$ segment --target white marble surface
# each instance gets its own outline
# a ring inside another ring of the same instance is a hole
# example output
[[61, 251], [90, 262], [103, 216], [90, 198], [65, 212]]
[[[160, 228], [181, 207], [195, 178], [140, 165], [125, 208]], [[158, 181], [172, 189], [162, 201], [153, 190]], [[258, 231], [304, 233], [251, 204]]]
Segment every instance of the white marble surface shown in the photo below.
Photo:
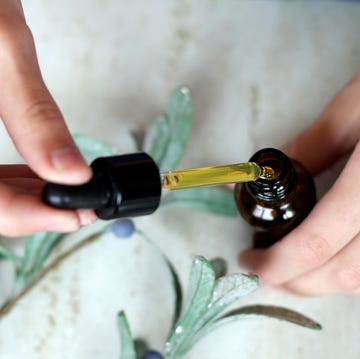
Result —
[[[129, 131], [143, 128], [162, 111], [168, 95], [173, 88], [185, 83], [192, 90], [195, 110], [194, 125], [182, 167], [245, 161], [256, 149], [270, 145], [279, 147], [312, 121], [330, 99], [350, 78], [360, 65], [360, 4], [341, 2], [209, 1], [185, 1], [63, 0], [59, 2], [44, 0], [25, 0], [24, 6], [28, 22], [34, 33], [43, 74], [72, 131], [95, 136], [115, 145], [121, 151], [131, 151], [134, 147]], [[119, 309], [126, 309], [135, 336], [146, 336], [154, 348], [161, 348], [169, 329], [173, 298], [167, 273], [155, 253], [137, 237], [130, 241], [122, 241], [108, 236], [69, 259], [20, 302], [13, 312], [0, 322], [0, 355], [1, 359], [118, 358], [119, 350], [115, 316]], [[235, 323], [218, 330], [206, 338], [188, 355], [187, 359], [266, 358], [339, 358], [356, 359], [360, 357], [360, 302], [358, 298], [339, 296], [305, 299], [267, 291], [263, 289], [244, 299], [242, 303], [268, 303], [287, 306], [317, 319], [324, 327], [323, 331], [315, 332], [277, 321], [264, 319]], [[229, 260], [231, 271], [239, 270], [234, 255], [249, 244], [249, 229], [240, 218], [224, 218], [187, 210], [173, 209], [135, 220], [136, 224], [163, 248], [180, 271], [182, 282], [186, 283], [193, 255], [222, 256]], [[9, 163], [21, 161], [1, 127], [0, 161]], [[318, 182], [320, 186], [329, 185], [339, 170], [339, 166], [326, 173]], [[8, 278], [4, 278], [0, 295], [4, 295]]]

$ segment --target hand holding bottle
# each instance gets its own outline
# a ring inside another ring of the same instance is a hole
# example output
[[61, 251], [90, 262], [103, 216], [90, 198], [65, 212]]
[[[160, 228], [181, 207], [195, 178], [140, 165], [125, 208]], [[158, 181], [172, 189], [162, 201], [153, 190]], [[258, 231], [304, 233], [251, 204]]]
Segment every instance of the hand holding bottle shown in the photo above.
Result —
[[336, 293], [360, 295], [360, 192], [359, 188], [360, 182], [360, 71], [339, 94], [333, 99], [314, 123], [286, 146], [285, 151], [289, 156], [301, 162], [315, 175], [325, 169], [342, 156], [351, 153], [346, 166], [332, 187], [320, 200], [306, 219], [294, 230], [268, 249], [253, 249], [241, 253], [239, 258], [242, 265], [258, 274], [262, 284], [280, 287], [291, 292], [304, 295], [316, 295]]
[[40, 194], [43, 183], [42, 179], [55, 182], [68, 183], [81, 183], [87, 181], [91, 175], [91, 171], [84, 161], [71, 137], [60, 112], [45, 85], [41, 76], [32, 35], [26, 24], [20, 0], [2, 0], [0, 6], [0, 82], [2, 90], [0, 97], [0, 115], [18, 151], [31, 167], [6, 165], [0, 166], [0, 234], [11, 236], [17, 236], [40, 231], [45, 229], [63, 231], [72, 231], [96, 217], [89, 212], [67, 211], [51, 208], [42, 203]]

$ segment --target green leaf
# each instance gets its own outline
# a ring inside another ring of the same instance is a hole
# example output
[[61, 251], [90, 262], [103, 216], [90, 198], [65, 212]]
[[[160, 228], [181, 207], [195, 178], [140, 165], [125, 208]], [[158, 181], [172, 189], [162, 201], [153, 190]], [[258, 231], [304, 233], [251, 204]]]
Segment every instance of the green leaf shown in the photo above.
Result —
[[33, 280], [43, 267], [46, 260], [48, 258], [52, 251], [59, 242], [65, 238], [66, 234], [53, 232], [43, 232], [25, 237], [25, 248], [24, 255], [21, 261], [19, 261], [16, 270], [16, 274], [13, 295], [17, 293], [32, 280]]
[[102, 156], [109, 156], [117, 154], [116, 150], [112, 147], [104, 142], [92, 137], [78, 134], [74, 134], [73, 137], [78, 147], [88, 163], [90, 163], [96, 158]]
[[207, 310], [207, 307], [212, 297], [212, 294], [215, 282], [215, 275], [210, 263], [204, 257], [197, 256], [193, 261], [190, 277], [187, 303], [183, 313], [175, 327], [175, 329], [165, 345], [165, 352], [168, 357], [176, 357], [177, 353], [183, 351], [183, 344], [189, 341], [189, 339], [193, 334], [193, 328], [197, 322]]
[[246, 295], [252, 292], [258, 288], [258, 278], [256, 275], [250, 274], [233, 273], [217, 279], [213, 292], [212, 298], [209, 304], [208, 304], [206, 312], [198, 319], [193, 328], [193, 335], [189, 339], [180, 352], [183, 356], [203, 335], [200, 333], [203, 331], [207, 332], [206, 326], [211, 326], [211, 322], [223, 311], [241, 297]]
[[43, 244], [47, 237], [47, 232], [43, 232], [36, 234], [25, 237], [25, 249], [23, 259], [20, 267], [18, 271], [19, 277], [25, 277], [31, 270], [41, 250]]
[[0, 259], [4, 259], [12, 261], [15, 263], [16, 263], [21, 259], [17, 255], [10, 250], [5, 247], [0, 245]]
[[25, 287], [29, 283], [30, 279], [32, 268], [40, 250], [42, 243], [42, 237], [47, 234], [45, 232], [37, 234], [31, 235], [24, 238], [25, 243], [25, 247], [24, 254], [21, 260], [16, 267], [16, 272], [12, 294], [11, 296], [13, 297]]
[[317, 330], [321, 330], [321, 325], [309, 318], [297, 312], [282, 307], [259, 305], [249, 305], [234, 310], [212, 322], [201, 330], [197, 334], [193, 339], [193, 343], [198, 342], [202, 338], [211, 332], [222, 326], [235, 321], [262, 316], [274, 318], [285, 321], [308, 328]]
[[201, 188], [196, 188], [184, 190], [179, 190], [171, 191], [164, 196], [161, 201], [161, 205], [173, 205], [175, 206], [191, 208], [219, 215], [233, 216], [237, 216], [238, 214], [234, 198], [233, 192], [225, 188], [219, 187], [203, 187]]
[[201, 313], [208, 305], [212, 297], [212, 293], [215, 285], [215, 274], [209, 261], [201, 256], [196, 256], [193, 261], [191, 270], [187, 295], [187, 300], [182, 317], [181, 322], [188, 317], [188, 323], [196, 322]]
[[192, 101], [189, 89], [185, 87], [180, 87], [173, 91], [166, 107], [165, 116], [156, 119], [146, 135], [144, 143], [144, 150], [152, 156], [161, 170], [175, 169], [179, 163], [183, 155], [190, 131], [192, 123], [193, 112], [192, 109]]
[[120, 335], [121, 347], [120, 359], [136, 359], [135, 347], [128, 322], [128, 321], [124, 312], [120, 311], [117, 316], [117, 321]]
[[222, 326], [239, 320], [263, 316], [277, 319], [282, 320], [305, 327], [310, 329], [321, 330], [321, 325], [313, 320], [299, 313], [289, 309], [281, 307], [261, 305], [251, 305], [243, 307], [234, 310], [221, 317], [207, 326], [201, 331], [197, 333], [196, 338], [194, 338], [194, 342], [198, 341], [203, 337], [216, 329]]
[[250, 274], [232, 273], [216, 280], [215, 288], [214, 289], [212, 299], [208, 306], [208, 310], [201, 321], [203, 325], [210, 321], [214, 318], [222, 311], [226, 309], [230, 305], [236, 301], [241, 297], [249, 294], [254, 291], [258, 288], [258, 278], [255, 274]]
[[54, 232], [46, 232], [46, 236], [44, 236], [40, 251], [39, 251], [35, 261], [32, 269], [33, 275], [36, 275], [43, 267], [46, 261], [52, 252], [55, 247], [64, 239], [65, 239], [66, 234], [62, 233]]
[[282, 307], [275, 306], [257, 305], [250, 305], [239, 308], [228, 313], [220, 319], [232, 318], [230, 317], [241, 315], [264, 316], [286, 321], [298, 325], [311, 329], [319, 330], [322, 329], [321, 325], [308, 317], [298, 312]]
[[167, 116], [158, 116], [154, 121], [146, 133], [144, 141], [144, 149], [152, 158], [159, 167], [165, 157], [167, 148], [168, 148], [171, 138], [171, 133], [170, 124]]

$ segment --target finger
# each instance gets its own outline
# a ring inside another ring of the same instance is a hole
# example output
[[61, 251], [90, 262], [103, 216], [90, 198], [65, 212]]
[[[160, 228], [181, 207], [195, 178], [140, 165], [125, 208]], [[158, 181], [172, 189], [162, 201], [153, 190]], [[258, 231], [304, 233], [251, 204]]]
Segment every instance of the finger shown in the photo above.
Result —
[[359, 262], [360, 248], [360, 233], [358, 233], [347, 246], [346, 246], [329, 261], [321, 267], [289, 282], [284, 284], [284, 288], [294, 293], [304, 295], [320, 295], [341, 293], [348, 294], [360, 294], [360, 266]]
[[72, 183], [79, 183], [84, 182], [90, 178], [91, 172], [73, 141], [57, 106], [43, 82], [37, 61], [35, 49], [31, 33], [24, 23], [19, 20], [10, 19], [6, 17], [0, 17], [0, 60], [2, 65], [0, 71], [0, 82], [5, 89], [0, 98], [0, 114], [11, 137], [20, 153], [29, 164], [33, 170], [43, 178], [53, 182]]
[[[17, 194], [23, 194], [30, 195], [36, 197], [36, 201], [40, 201], [42, 192], [43, 191], [44, 181], [37, 178], [10, 178], [6, 179], [2, 179], [0, 183], [3, 185], [6, 185], [9, 190]], [[96, 221], [97, 217], [94, 210], [88, 209], [76, 210], [76, 212], [81, 226], [89, 225]]]
[[98, 217], [96, 215], [94, 210], [88, 209], [79, 209], [81, 210], [77, 210], [77, 212], [80, 222], [81, 226], [84, 226], [89, 225], [93, 223], [97, 220]]
[[[44, 184], [44, 181], [39, 179], [29, 178], [13, 178], [11, 179], [4, 179], [0, 181], [1, 185], [7, 186], [7, 190], [15, 194], [25, 194], [28, 201], [29, 196], [35, 197], [31, 200], [33, 201], [40, 202]], [[76, 210], [76, 214], [79, 220], [79, 224], [82, 226], [88, 225], [93, 223], [96, 221], [97, 217], [94, 210], [86, 209], [81, 210]], [[17, 217], [16, 219], [20, 224], [20, 221]], [[1, 233], [1, 227], [0, 230]]]
[[5, 185], [0, 183], [0, 214], [0, 233], [4, 235], [13, 237], [25, 235], [46, 230], [64, 232], [71, 232], [77, 230], [80, 225], [80, 221], [76, 211], [70, 211], [54, 209], [47, 206], [40, 201], [38, 197], [13, 191]]
[[327, 106], [316, 121], [285, 146], [284, 151], [288, 155], [304, 164], [312, 174], [317, 174], [329, 166], [342, 156], [353, 149], [360, 136], [360, 103], [359, 99], [360, 89], [360, 71], [331, 102]]
[[0, 179], [7, 178], [21, 177], [24, 178], [38, 178], [38, 176], [26, 165], [0, 165]]
[[36, 178], [12, 178], [10, 179], [2, 179], [0, 183], [7, 186], [10, 189], [19, 193], [29, 194], [36, 195], [40, 198], [44, 184], [44, 181], [41, 180]]
[[322, 265], [340, 250], [356, 235], [360, 227], [360, 209], [358, 205], [360, 201], [360, 192], [356, 190], [360, 179], [360, 173], [358, 166], [360, 159], [360, 146], [358, 145], [355, 149], [346, 166], [337, 181], [327, 194], [321, 199], [307, 218], [296, 228], [281, 240], [266, 250], [251, 250], [242, 253], [239, 258], [240, 262], [260, 276], [263, 282], [271, 284], [281, 284]]

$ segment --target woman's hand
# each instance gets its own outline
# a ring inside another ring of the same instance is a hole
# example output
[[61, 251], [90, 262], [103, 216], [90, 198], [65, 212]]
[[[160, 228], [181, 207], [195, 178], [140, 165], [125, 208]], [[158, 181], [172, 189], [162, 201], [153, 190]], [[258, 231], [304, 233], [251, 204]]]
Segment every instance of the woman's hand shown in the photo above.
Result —
[[84, 210], [74, 211], [60, 210], [46, 206], [41, 200], [41, 195], [44, 182], [33, 172], [25, 165], [0, 165], [0, 225], [1, 233], [10, 236], [19, 236], [46, 230], [50, 231], [69, 232], [77, 230], [79, 226], [92, 223], [96, 217], [92, 211]]
[[76, 211], [67, 211], [55, 209], [45, 206], [41, 201], [40, 193], [44, 180], [72, 184], [83, 183], [91, 177], [91, 171], [84, 161], [79, 151], [73, 141], [62, 117], [61, 113], [46, 87], [42, 78], [37, 59], [35, 47], [31, 32], [26, 24], [21, 4], [19, 0], [1, 0], [0, 5], [0, 116], [17, 149], [29, 166], [0, 166], [0, 234], [11, 236], [17, 236], [40, 231], [46, 229], [62, 231], [71, 231], [76, 229], [82, 224], [88, 223], [94, 219], [95, 215], [88, 211], [83, 211], [81, 215]]
[[335, 293], [360, 294], [360, 143], [360, 72], [352, 80], [333, 100], [314, 123], [286, 146], [284, 150], [289, 156], [300, 161], [315, 175], [328, 167], [343, 155], [351, 153], [346, 165], [336, 182], [316, 205], [308, 217], [296, 228], [281, 240], [268, 249], [262, 250], [248, 250], [240, 254], [239, 259], [242, 265], [258, 274], [262, 284], [279, 287], [291, 292], [304, 295], [315, 295]]

